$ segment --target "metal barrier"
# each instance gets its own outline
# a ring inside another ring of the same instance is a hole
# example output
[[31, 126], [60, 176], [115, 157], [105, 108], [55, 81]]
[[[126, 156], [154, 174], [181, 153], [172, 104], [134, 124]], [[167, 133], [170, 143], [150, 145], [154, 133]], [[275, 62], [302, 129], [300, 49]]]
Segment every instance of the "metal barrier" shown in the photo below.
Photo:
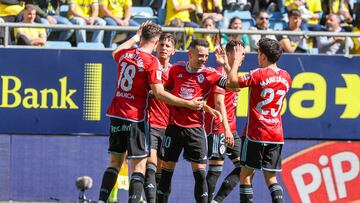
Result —
[[[190, 28], [194, 30], [194, 33], [205, 34], [214, 34], [218, 33], [227, 34], [239, 34], [256, 35], [254, 34], [279, 35], [297, 36], [316, 37], [324, 36], [335, 37], [360, 37], [360, 33], [344, 32], [333, 32], [315, 31], [317, 32], [309, 31], [303, 31], [299, 32], [291, 31], [272, 31], [250, 30], [245, 30], [223, 29], [216, 29], [194, 28]], [[9, 46], [8, 38], [9, 33], [9, 28], [14, 27], [22, 27], [45, 28], [50, 28], [60, 30], [73, 29], [77, 30], [81, 29], [90, 30], [113, 30], [127, 32], [136, 32], [139, 28], [136, 26], [93, 26], [85, 25], [87, 26], [73, 25], [53, 25], [37, 24], [15, 23], [0, 23], [0, 28], [3, 27], [5, 28], [5, 34], [4, 45], [5, 47]], [[189, 28], [180, 27], [162, 27], [163, 32], [178, 32], [183, 33], [186, 39], [186, 33]], [[348, 54], [348, 46], [345, 46], [347, 50], [345, 55]]]

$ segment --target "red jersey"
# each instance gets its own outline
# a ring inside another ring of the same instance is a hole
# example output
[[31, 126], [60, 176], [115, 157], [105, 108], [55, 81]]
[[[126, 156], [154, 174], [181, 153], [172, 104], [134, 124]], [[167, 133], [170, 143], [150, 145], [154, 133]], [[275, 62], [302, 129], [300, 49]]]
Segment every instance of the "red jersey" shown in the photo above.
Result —
[[[150, 100], [149, 115], [150, 126], [152, 127], [159, 128], [166, 128], [168, 124], [169, 121], [170, 111], [167, 105], [163, 102], [155, 98], [151, 98]], [[172, 67], [170, 63], [167, 67], [163, 68], [162, 69], [162, 80], [164, 84], [168, 80], [170, 67]]]
[[115, 94], [111, 104], [107, 112], [108, 116], [136, 122], [142, 121], [146, 118], [146, 113], [148, 105], [148, 101], [150, 86], [150, 84], [154, 84], [161, 83], [161, 70], [159, 70], [159, 63], [157, 58], [149, 53], [144, 52], [135, 48], [130, 49], [124, 49], [117, 52], [114, 58], [118, 65], [118, 80]]
[[[215, 86], [212, 90], [207, 101], [207, 105], [213, 108], [215, 108], [215, 103], [214, 99], [215, 97], [215, 93], [221, 94], [225, 94], [224, 102], [226, 110], [228, 122], [230, 127], [231, 132], [235, 132], [236, 130], [236, 109], [238, 97], [238, 93], [230, 90], [225, 90], [217, 86]], [[205, 113], [205, 129], [208, 135], [209, 134], [217, 134], [224, 133], [224, 129], [222, 125], [222, 124], [218, 118], [213, 118], [209, 113]], [[216, 69], [224, 75], [222, 76], [226, 76], [225, 72], [221, 66], [220, 66]]]
[[260, 68], [238, 78], [239, 87], [249, 87], [249, 96], [250, 96], [248, 117], [246, 125], [244, 129], [244, 135], [248, 137], [251, 140], [268, 143], [283, 143], [284, 141], [281, 114], [280, 114], [285, 96], [291, 85], [291, 79], [289, 74], [284, 70], [277, 68]]
[[[191, 100], [197, 97], [201, 97], [206, 98], [209, 94], [213, 86], [221, 82], [226, 82], [226, 78], [223, 77], [219, 72], [212, 68], [203, 67], [196, 71], [191, 71], [187, 64], [183, 61], [182, 63], [176, 64], [170, 69], [169, 75], [169, 79], [164, 85], [170, 89], [171, 89], [171, 93], [176, 96], [182, 98], [186, 100]], [[189, 128], [202, 127], [204, 120], [204, 113], [202, 109], [197, 111], [184, 107], [176, 107], [170, 106], [170, 110], [171, 114], [170, 118], [170, 124], [175, 124], [179, 126]]]

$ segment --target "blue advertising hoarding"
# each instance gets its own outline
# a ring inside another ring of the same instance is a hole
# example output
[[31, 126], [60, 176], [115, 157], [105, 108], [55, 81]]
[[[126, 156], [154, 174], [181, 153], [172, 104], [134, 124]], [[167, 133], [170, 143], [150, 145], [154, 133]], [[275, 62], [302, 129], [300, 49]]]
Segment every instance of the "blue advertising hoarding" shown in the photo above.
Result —
[[[45, 201], [76, 202], [78, 194], [75, 184], [76, 177], [87, 175], [93, 178], [93, 187], [86, 192], [87, 198], [97, 200], [101, 184], [101, 180], [109, 159], [106, 151], [108, 140], [106, 136], [49, 136], [27, 135], [1, 135], [0, 140], [0, 158], [0, 201], [17, 201], [36, 202]], [[282, 153], [283, 163], [282, 172], [278, 174], [278, 179], [284, 190], [284, 202], [300, 203], [305, 202], [322, 203], [335, 202], [339, 203], [358, 202], [360, 198], [358, 190], [358, 184], [360, 180], [360, 142], [336, 141], [332, 142], [311, 140], [286, 140]], [[193, 193], [194, 187], [194, 180], [190, 163], [180, 158], [174, 173], [172, 183], [172, 192], [168, 202], [176, 202], [191, 203], [195, 202]], [[261, 203], [271, 202], [270, 193], [263, 179], [263, 175], [258, 171], [255, 175], [253, 180], [254, 196], [254, 202]], [[225, 177], [233, 170], [233, 164], [227, 159], [217, 185], [217, 191]], [[225, 199], [224, 203], [239, 202], [239, 186]], [[121, 202], [126, 202], [128, 196], [127, 191], [120, 190], [118, 197]]]
[[[107, 134], [109, 120], [105, 115], [108, 106], [114, 93], [117, 76], [117, 70], [116, 63], [112, 60], [110, 51], [59, 50], [34, 49], [10, 49], [0, 48], [0, 115], [2, 122], [0, 133], [37, 134]], [[360, 57], [347, 58], [342, 56], [283, 55], [279, 61], [278, 66], [287, 70], [293, 79], [292, 89], [288, 95], [282, 112], [285, 132], [285, 137], [290, 138], [331, 139], [360, 139], [360, 130], [359, 123], [360, 103], [360, 85], [359, 70]], [[239, 103], [237, 111], [238, 119], [238, 131], [241, 132], [244, 125], [247, 112], [247, 90], [243, 89], [239, 94]], [[257, 54], [247, 54], [245, 61], [240, 70], [242, 72], [246, 72], [257, 67]], [[187, 53], [178, 53], [172, 58], [172, 62], [180, 60], [187, 60]], [[215, 57], [210, 54], [208, 66], [216, 66]]]

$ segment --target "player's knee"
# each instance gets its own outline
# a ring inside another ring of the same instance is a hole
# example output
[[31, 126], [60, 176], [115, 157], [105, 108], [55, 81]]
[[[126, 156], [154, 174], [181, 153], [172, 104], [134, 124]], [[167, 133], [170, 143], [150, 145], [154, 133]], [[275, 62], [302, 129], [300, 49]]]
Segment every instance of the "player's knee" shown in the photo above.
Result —
[[192, 168], [193, 171], [206, 170], [206, 164], [201, 163], [191, 162]]
[[124, 158], [120, 155], [115, 155], [111, 154], [110, 159], [109, 165], [112, 167], [119, 169], [120, 169], [124, 160]]
[[146, 160], [148, 159], [144, 158], [140, 158], [138, 159], [130, 159], [131, 161], [131, 163], [133, 167], [133, 172], [137, 172], [140, 173], [145, 174], [146, 166]]
[[268, 186], [272, 185], [273, 184], [278, 183], [277, 180], [275, 172], [272, 172], [264, 171], [264, 178], [267, 185]]
[[175, 162], [167, 161], [168, 162], [163, 161], [162, 166], [162, 168], [170, 170], [173, 170], [175, 168], [176, 164]]
[[209, 160], [209, 165], [223, 166], [224, 165], [224, 161], [222, 160]]

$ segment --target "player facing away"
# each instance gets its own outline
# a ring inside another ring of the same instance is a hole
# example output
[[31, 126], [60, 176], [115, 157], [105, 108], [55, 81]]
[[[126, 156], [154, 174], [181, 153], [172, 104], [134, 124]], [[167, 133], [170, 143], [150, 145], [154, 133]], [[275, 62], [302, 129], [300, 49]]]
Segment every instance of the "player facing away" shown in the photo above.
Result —
[[[223, 120], [222, 122], [217, 118], [215, 118], [206, 113], [205, 128], [207, 133], [209, 156], [209, 164], [207, 176], [207, 181], [209, 193], [209, 198], [208, 202], [216, 203], [221, 202], [227, 197], [238, 183], [241, 169], [240, 160], [240, 149], [241, 141], [236, 129], [236, 111], [238, 94], [237, 89], [229, 89], [225, 90], [218, 87], [214, 87], [206, 104], [213, 108], [213, 106], [222, 113]], [[230, 67], [233, 65], [235, 58], [233, 52], [236, 45], [244, 46], [241, 41], [230, 40], [226, 45], [225, 50], [222, 48], [217, 48], [215, 55], [218, 63], [222, 65], [217, 68], [218, 72], [222, 72], [226, 75], [224, 68], [230, 71]], [[215, 197], [214, 194], [217, 181], [221, 174], [224, 163], [224, 160], [227, 155], [234, 165], [234, 169], [227, 175]]]
[[[149, 109], [150, 132], [151, 146], [151, 151], [150, 156], [147, 161], [145, 180], [145, 192], [147, 203], [156, 203], [156, 194], [157, 186], [159, 182], [161, 174], [161, 161], [160, 157], [161, 147], [162, 141], [165, 135], [165, 131], [169, 121], [169, 114], [170, 114], [168, 106], [163, 102], [154, 98], [150, 98]], [[163, 33], [160, 37], [159, 43], [156, 50], [156, 54], [158, 59], [160, 63], [160, 68], [162, 72], [162, 79], [163, 83], [167, 83], [169, 72], [171, 68], [170, 59], [175, 53], [176, 39], [174, 35], [170, 33]]]
[[[115, 184], [119, 170], [124, 160], [126, 150], [132, 167], [132, 171], [129, 189], [129, 197], [128, 202], [139, 202], [143, 189], [145, 175], [146, 163], [150, 150], [149, 141], [149, 126], [147, 120], [147, 107], [150, 88], [155, 96], [155, 97], [171, 105], [181, 106], [193, 109], [200, 109], [204, 106], [200, 98], [195, 98], [191, 100], [187, 100], [179, 98], [165, 91], [161, 82], [162, 73], [159, 67], [159, 63], [157, 58], [151, 54], [158, 43], [161, 32], [160, 26], [152, 23], [149, 23], [142, 27], [139, 48], [123, 49], [120, 45], [113, 53], [113, 58], [118, 64], [118, 78], [115, 95], [109, 108], [107, 114], [110, 118], [110, 134], [109, 141], [110, 163], [103, 176], [99, 197], [99, 202], [107, 202], [111, 190]], [[136, 41], [136, 37], [128, 40]]]
[[289, 74], [284, 70], [277, 67], [276, 63], [279, 59], [282, 53], [282, 49], [279, 43], [275, 40], [267, 38], [263, 38], [259, 41], [258, 58], [259, 68], [254, 70], [243, 76], [237, 77], [238, 68], [243, 58], [244, 51], [241, 47], [236, 47], [234, 52], [236, 59], [228, 76], [227, 87], [234, 88], [238, 88], [249, 87], [249, 111], [246, 125], [243, 132], [241, 154], [241, 159], [242, 167], [240, 175], [240, 202], [244, 203], [253, 202], [252, 178], [256, 170], [262, 170], [265, 181], [270, 191], [273, 202], [278, 203], [283, 202], [283, 196], [282, 187], [278, 184], [275, 172], [281, 172], [281, 152], [284, 141], [281, 114], [280, 114], [286, 94], [289, 90], [291, 85], [291, 79]]
[[[165, 137], [162, 143], [163, 157], [161, 176], [157, 193], [157, 198], [158, 202], [167, 202], [171, 191], [171, 182], [174, 170], [182, 149], [184, 149], [184, 158], [191, 163], [193, 174], [195, 181], [194, 193], [196, 202], [206, 203], [208, 200], [208, 190], [206, 180], [207, 144], [205, 131], [203, 130], [204, 110], [192, 110], [187, 108], [170, 106], [170, 121], [165, 133]], [[203, 39], [195, 39], [190, 44], [188, 55], [189, 57], [189, 62], [180, 62], [172, 66], [170, 70], [168, 80], [164, 85], [176, 96], [185, 99], [190, 100], [196, 97], [201, 97], [206, 98], [214, 85], [225, 86], [226, 78], [214, 69], [205, 67], [208, 57], [208, 42]]]

